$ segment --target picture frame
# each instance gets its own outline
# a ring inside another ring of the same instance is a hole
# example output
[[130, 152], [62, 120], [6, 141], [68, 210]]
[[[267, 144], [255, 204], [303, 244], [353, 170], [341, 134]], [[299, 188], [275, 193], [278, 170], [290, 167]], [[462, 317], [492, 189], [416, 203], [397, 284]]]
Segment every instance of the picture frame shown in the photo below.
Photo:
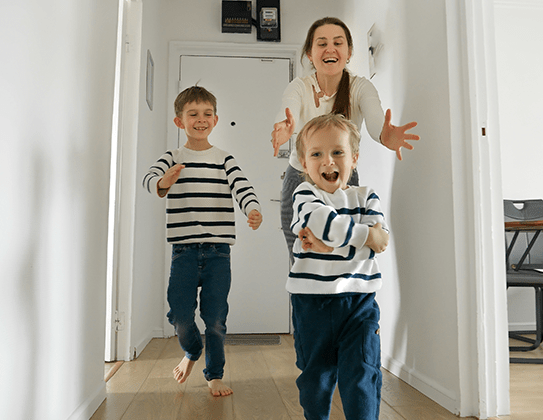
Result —
[[150, 50], [147, 50], [147, 62], [146, 85], [146, 101], [151, 111], [153, 110], [153, 101], [154, 79], [154, 62]]

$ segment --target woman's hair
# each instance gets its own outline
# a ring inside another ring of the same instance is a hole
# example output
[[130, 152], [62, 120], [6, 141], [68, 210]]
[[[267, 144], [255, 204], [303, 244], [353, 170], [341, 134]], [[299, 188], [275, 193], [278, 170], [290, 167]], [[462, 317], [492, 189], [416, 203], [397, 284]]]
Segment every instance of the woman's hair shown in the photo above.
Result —
[[217, 112], [217, 100], [215, 96], [205, 88], [195, 85], [184, 90], [178, 95], [174, 103], [174, 109], [176, 117], [181, 117], [184, 106], [188, 103], [195, 102], [197, 103], [206, 102], [212, 105], [214, 110], [215, 115]]
[[[345, 23], [339, 19], [334, 17], [325, 17], [314, 22], [309, 29], [306, 38], [302, 51], [302, 58], [311, 52], [315, 31], [320, 27], [324, 25], [330, 24], [338, 26], [344, 30], [347, 43], [352, 55], [353, 47], [353, 41], [351, 33], [349, 29]], [[332, 111], [332, 113], [344, 115], [348, 120], [350, 117], [350, 80], [348, 71], [344, 69], [338, 88]]]
[[314, 118], [307, 123], [304, 126], [297, 136], [296, 141], [296, 149], [299, 161], [305, 158], [305, 141], [307, 138], [310, 131], [313, 133], [320, 130], [332, 127], [348, 132], [351, 151], [353, 155], [359, 153], [360, 135], [356, 125], [342, 115], [338, 114], [325, 114]]

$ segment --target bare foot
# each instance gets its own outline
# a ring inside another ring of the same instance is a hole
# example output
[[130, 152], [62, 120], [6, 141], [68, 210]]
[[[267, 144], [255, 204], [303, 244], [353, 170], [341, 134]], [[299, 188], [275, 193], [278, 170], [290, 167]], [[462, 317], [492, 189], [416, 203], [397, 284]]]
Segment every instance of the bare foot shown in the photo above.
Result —
[[217, 397], [226, 396], [233, 394], [233, 390], [229, 387], [223, 383], [221, 379], [214, 379], [210, 381], [208, 381], [208, 386], [213, 396]]
[[194, 365], [196, 361], [191, 360], [186, 357], [184, 357], [180, 363], [174, 368], [173, 373], [174, 377], [180, 384], [186, 381], [191, 372]]

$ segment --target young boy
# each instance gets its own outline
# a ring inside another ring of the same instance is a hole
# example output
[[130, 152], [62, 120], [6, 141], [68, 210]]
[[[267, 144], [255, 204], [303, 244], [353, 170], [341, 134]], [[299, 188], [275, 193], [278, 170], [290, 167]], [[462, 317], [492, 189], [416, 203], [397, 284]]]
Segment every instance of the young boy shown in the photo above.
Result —
[[227, 299], [231, 284], [230, 247], [235, 241], [235, 218], [232, 195], [234, 196], [252, 229], [257, 230], [262, 221], [261, 209], [253, 188], [231, 155], [211, 145], [208, 137], [218, 122], [216, 97], [203, 87], [193, 86], [180, 93], [175, 101], [175, 125], [186, 132], [187, 143], [177, 150], [167, 151], [149, 170], [143, 180], [144, 188], [160, 197], [167, 196], [167, 241], [173, 245], [171, 269], [167, 296], [170, 309], [168, 316], [169, 321], [174, 327], [185, 356], [172, 372], [179, 383], [185, 382], [194, 364], [201, 356], [203, 347], [201, 336], [194, 319], [198, 292], [200, 287], [200, 314], [206, 326], [205, 335], [205, 355], [206, 367], [203, 372], [213, 396], [224, 396], [232, 394], [232, 389], [222, 382], [225, 361], [224, 344], [228, 306]]
[[293, 250], [295, 260], [288, 278], [287, 289], [291, 294], [297, 367], [302, 371], [297, 381], [306, 420], [329, 419], [333, 391], [338, 383], [346, 420], [378, 419], [382, 378], [380, 368], [379, 310], [374, 294], [381, 286], [381, 276], [374, 254], [384, 251], [388, 243], [388, 237], [378, 196], [369, 187], [348, 187], [347, 182], [357, 162], [360, 137], [356, 127], [342, 116], [328, 114], [315, 118], [307, 123], [297, 137], [297, 152], [308, 182], [303, 182], [296, 190], [293, 196], [294, 213], [291, 228], [297, 237]]

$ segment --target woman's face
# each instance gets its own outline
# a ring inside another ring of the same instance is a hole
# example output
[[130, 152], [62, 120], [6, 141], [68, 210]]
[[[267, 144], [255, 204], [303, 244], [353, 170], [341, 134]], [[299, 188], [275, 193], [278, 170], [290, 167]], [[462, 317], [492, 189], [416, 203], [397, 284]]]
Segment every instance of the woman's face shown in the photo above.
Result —
[[308, 55], [309, 60], [312, 61], [315, 68], [318, 74], [332, 76], [342, 72], [351, 56], [351, 50], [348, 44], [343, 28], [333, 24], [326, 24], [316, 29], [313, 40], [311, 51]]

